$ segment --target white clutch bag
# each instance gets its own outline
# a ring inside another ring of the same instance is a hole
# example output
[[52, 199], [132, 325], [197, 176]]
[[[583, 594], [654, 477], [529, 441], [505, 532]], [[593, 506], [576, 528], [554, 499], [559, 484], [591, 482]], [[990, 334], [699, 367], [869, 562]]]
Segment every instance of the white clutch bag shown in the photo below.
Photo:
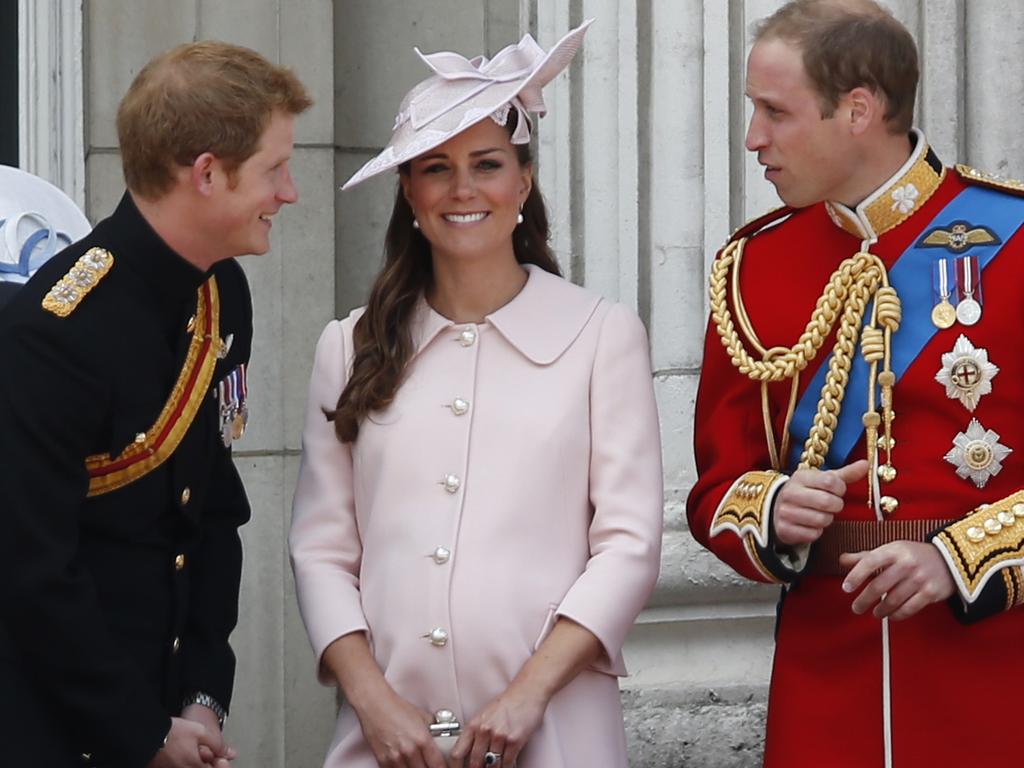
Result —
[[451, 713], [443, 711], [437, 715], [451, 715], [451, 717], [439, 718], [437, 722], [430, 724], [429, 728], [436, 745], [446, 759], [448, 758], [450, 753], [457, 741], [461, 730], [461, 726]]
[[[429, 725], [430, 732], [443, 757], [447, 760], [459, 737], [461, 730], [461, 725], [455, 718], [454, 714], [447, 710], [442, 710], [435, 714], [436, 722]], [[488, 752], [485, 756], [485, 766], [497, 766], [500, 762], [500, 756]], [[516, 768], [514, 763], [511, 768]]]
[[448, 759], [451, 751], [454, 747], [458, 739], [458, 736], [437, 736], [434, 740], [436, 745], [444, 757]]

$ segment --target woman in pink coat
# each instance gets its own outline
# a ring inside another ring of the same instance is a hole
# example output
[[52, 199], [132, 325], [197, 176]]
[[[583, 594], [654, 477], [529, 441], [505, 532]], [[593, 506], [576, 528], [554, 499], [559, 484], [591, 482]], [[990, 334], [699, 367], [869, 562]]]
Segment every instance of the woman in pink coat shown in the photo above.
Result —
[[300, 604], [324, 683], [340, 686], [345, 700], [325, 765], [331, 768], [416, 767], [625, 768], [627, 761], [617, 676], [625, 674], [621, 645], [657, 578], [662, 514], [660, 449], [646, 335], [636, 313], [563, 280], [548, 247], [547, 217], [529, 162], [530, 110], [544, 112], [540, 88], [568, 64], [586, 30], [583, 24], [545, 54], [529, 36], [488, 60], [443, 53], [422, 57], [436, 73], [411, 91], [403, 102], [390, 145], [345, 185], [398, 166], [400, 184], [386, 240], [386, 261], [365, 308], [327, 326], [317, 345], [290, 542]]

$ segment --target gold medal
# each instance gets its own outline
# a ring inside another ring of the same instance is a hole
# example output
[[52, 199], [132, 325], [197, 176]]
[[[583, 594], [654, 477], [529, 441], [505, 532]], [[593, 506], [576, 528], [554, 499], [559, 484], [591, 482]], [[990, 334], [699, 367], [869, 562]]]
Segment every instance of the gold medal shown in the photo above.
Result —
[[957, 319], [956, 310], [949, 302], [947, 297], [943, 297], [939, 304], [934, 306], [931, 315], [931, 321], [938, 329], [947, 329], [953, 326]]
[[241, 412], [237, 412], [232, 421], [232, 438], [236, 440], [241, 438], [244, 434], [246, 425], [244, 416]]
[[935, 266], [938, 272], [938, 277], [940, 300], [933, 308], [931, 315], [931, 321], [938, 329], [948, 329], [957, 321], [957, 311], [949, 301], [950, 293], [947, 269], [947, 259], [941, 258], [936, 262]]
[[[247, 425], [248, 417], [248, 411], [246, 401], [245, 364], [241, 364], [231, 371], [218, 385], [218, 391], [220, 403], [220, 413], [221, 435], [225, 446], [229, 448], [233, 441], [243, 437]], [[230, 347], [233, 338], [230, 333], [224, 340], [223, 347]]]

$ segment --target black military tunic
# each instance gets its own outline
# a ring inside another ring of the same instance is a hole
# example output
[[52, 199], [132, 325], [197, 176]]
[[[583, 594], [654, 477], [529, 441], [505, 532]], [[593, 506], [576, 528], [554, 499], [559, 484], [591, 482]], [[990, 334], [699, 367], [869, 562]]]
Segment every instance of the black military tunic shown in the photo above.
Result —
[[[227, 639], [235, 625], [242, 555], [237, 528], [250, 518], [249, 503], [222, 436], [224, 391], [236, 392], [251, 350], [252, 304], [243, 272], [234, 260], [221, 261], [205, 275], [176, 254], [156, 235], [126, 194], [115, 213], [85, 238], [51, 259], [0, 313], [0, 764], [57, 767], [90, 764], [113, 768], [141, 768], [156, 754], [185, 695], [200, 690], [229, 706], [235, 661]], [[135, 467], [126, 485], [92, 496], [86, 457], [120, 457], [137, 442], [145, 453], [161, 418], [167, 435], [178, 429], [180, 442], [164, 462], [144, 472]], [[185, 432], [182, 369], [188, 369], [201, 292], [213, 276], [219, 296], [219, 329], [213, 327], [212, 344], [221, 340], [208, 383], [192, 392], [193, 419]], [[91, 248], [104, 248], [114, 260], [85, 296], [79, 291], [65, 317], [43, 308], [44, 300]]]
[[5, 282], [0, 282], [0, 310], [9, 301], [20, 286], [18, 284]]

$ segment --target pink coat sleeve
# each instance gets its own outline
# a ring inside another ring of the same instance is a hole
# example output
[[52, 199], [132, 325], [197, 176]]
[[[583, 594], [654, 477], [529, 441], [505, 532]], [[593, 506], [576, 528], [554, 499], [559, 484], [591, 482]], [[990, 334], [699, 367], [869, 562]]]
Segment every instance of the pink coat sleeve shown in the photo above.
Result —
[[663, 509], [663, 487], [660, 436], [646, 332], [637, 314], [623, 305], [615, 304], [604, 318], [591, 377], [591, 441], [590, 494], [593, 516], [589, 531], [590, 557], [585, 570], [570, 589], [558, 609], [558, 614], [583, 625], [601, 641], [607, 655], [595, 666], [599, 671], [619, 675], [625, 674], [621, 651], [626, 635], [654, 587], [659, 572]]
[[347, 377], [348, 362], [345, 346], [345, 326], [348, 322], [333, 321], [326, 327], [317, 344], [302, 442], [303, 452], [294, 500], [289, 545], [300, 609], [317, 660], [318, 674], [322, 682], [330, 684], [320, 663], [323, 652], [337, 637], [369, 629], [360, 604], [359, 575], [362, 550], [354, 507], [352, 455], [349, 445], [341, 443], [335, 435], [333, 423], [326, 419], [324, 409], [334, 410]]

